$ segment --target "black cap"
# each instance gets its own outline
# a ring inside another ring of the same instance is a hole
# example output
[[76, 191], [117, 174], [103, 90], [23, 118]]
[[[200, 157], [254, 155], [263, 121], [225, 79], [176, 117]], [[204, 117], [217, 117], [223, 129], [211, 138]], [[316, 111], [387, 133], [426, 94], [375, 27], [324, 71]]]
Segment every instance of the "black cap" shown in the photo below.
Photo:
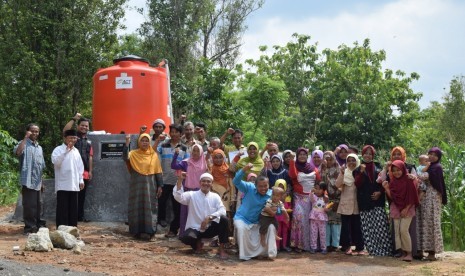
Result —
[[70, 130], [66, 130], [64, 133], [64, 137], [73, 136], [77, 136], [77, 131], [73, 129], [68, 129]]

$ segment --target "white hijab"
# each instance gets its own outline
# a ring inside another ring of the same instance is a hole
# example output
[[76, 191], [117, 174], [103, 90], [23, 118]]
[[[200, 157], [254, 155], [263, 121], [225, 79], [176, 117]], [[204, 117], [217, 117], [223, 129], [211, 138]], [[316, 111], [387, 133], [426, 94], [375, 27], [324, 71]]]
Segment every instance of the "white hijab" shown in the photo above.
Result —
[[[344, 173], [344, 184], [347, 186], [351, 186], [354, 184], [355, 180], [352, 173], [353, 170], [350, 170], [347, 166]], [[348, 154], [346, 160], [346, 167], [347, 165], [347, 159], [350, 157], [354, 158], [356, 161], [356, 166], [354, 169], [354, 170], [360, 165], [360, 161], [357, 155], [352, 153], [350, 154]]]

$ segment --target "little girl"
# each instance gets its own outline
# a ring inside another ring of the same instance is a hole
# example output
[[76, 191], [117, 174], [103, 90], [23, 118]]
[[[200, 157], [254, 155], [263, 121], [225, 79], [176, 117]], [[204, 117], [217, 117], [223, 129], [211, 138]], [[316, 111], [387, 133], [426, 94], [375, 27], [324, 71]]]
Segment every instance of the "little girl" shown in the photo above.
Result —
[[[281, 240], [277, 240], [277, 249], [279, 250], [282, 248], [288, 252], [292, 251], [288, 244], [288, 239], [290, 232], [290, 227], [289, 220], [286, 220], [286, 216], [282, 215], [277, 215], [276, 218], [278, 222], [278, 230], [277, 235], [283, 238]], [[292, 198], [288, 193], [284, 193], [282, 199], [283, 203], [287, 213], [289, 214], [292, 212], [291, 205]], [[275, 183], [275, 187], [282, 188], [285, 192], [287, 189], [287, 182], [283, 179], [278, 179]]]
[[318, 236], [320, 239], [320, 248], [322, 254], [327, 254], [326, 245], [326, 222], [328, 221], [328, 217], [326, 213], [330, 210], [327, 208], [332, 206], [325, 204], [328, 200], [324, 195], [327, 188], [326, 183], [320, 182], [319, 184], [315, 184], [311, 194], [310, 195], [310, 199], [312, 206], [309, 218], [310, 219], [311, 233], [310, 231], [311, 246], [310, 253], [315, 253], [317, 249], [317, 244]]
[[395, 240], [396, 250], [402, 249], [403, 253], [403, 261], [412, 262], [412, 243], [409, 231], [409, 227], [413, 217], [415, 216], [415, 206], [419, 205], [418, 196], [416, 186], [412, 178], [408, 175], [406, 166], [404, 162], [400, 160], [396, 160], [392, 162], [390, 169], [390, 182], [386, 181], [382, 183], [387, 195], [391, 199], [390, 208], [390, 216], [394, 221]]
[[[266, 235], [270, 224], [274, 225], [277, 230], [278, 226], [277, 216], [284, 216], [287, 223], [289, 222], [289, 217], [285, 208], [281, 200], [284, 194], [285, 193], [283, 189], [276, 186], [272, 188], [272, 194], [271, 198], [266, 201], [265, 206], [260, 214], [259, 223], [260, 228], [259, 229], [262, 247], [266, 247]], [[276, 235], [276, 240], [282, 240], [282, 238], [278, 235]]]

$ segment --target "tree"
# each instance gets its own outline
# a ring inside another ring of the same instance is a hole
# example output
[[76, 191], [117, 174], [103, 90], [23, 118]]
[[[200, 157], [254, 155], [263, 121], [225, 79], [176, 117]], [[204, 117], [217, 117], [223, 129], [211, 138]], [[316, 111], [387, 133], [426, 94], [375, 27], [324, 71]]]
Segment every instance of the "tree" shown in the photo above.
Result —
[[148, 0], [149, 17], [147, 22], [143, 23], [139, 31], [144, 40], [143, 44], [144, 56], [153, 61], [165, 58], [169, 60], [172, 79], [172, 95], [175, 117], [180, 114], [190, 114], [191, 110], [187, 107], [196, 99], [195, 95], [199, 93], [196, 86], [196, 79], [198, 75], [202, 57], [212, 62], [214, 66], [231, 69], [235, 64], [240, 47], [242, 34], [246, 27], [245, 20], [249, 14], [261, 6], [262, 0]]
[[119, 21], [124, 15], [123, 5], [127, 0], [106, 1], [102, 0], [61, 0], [41, 1], [22, 0], [18, 1], [1, 1], [0, 9], [0, 120], [7, 131], [17, 137], [22, 134], [27, 123], [34, 122], [40, 126], [44, 152], [50, 152], [61, 140], [61, 128], [78, 109], [81, 113], [90, 115], [91, 103], [92, 76], [98, 68], [109, 64], [111, 59], [108, 55], [117, 41], [116, 31], [119, 25]]
[[296, 148], [302, 145], [306, 139], [309, 145], [316, 142], [314, 137], [310, 138], [311, 128], [309, 124], [309, 115], [312, 110], [308, 110], [313, 95], [312, 90], [316, 87], [315, 83], [320, 70], [318, 63], [321, 55], [317, 51], [317, 44], [309, 44], [311, 37], [306, 35], [301, 35], [294, 33], [291, 41], [284, 46], [272, 46], [274, 52], [270, 55], [267, 54], [268, 46], [261, 46], [259, 50], [263, 53], [258, 60], [247, 60], [246, 63], [252, 66], [256, 70], [258, 74], [277, 75], [284, 82], [286, 91], [289, 91], [283, 116], [275, 117], [269, 126], [267, 132], [269, 140], [276, 141], [280, 141], [283, 148]]
[[416, 160], [420, 154], [426, 154], [427, 150], [434, 146], [438, 146], [441, 142], [446, 140], [445, 134], [442, 128], [441, 118], [443, 117], [444, 107], [441, 103], [435, 101], [430, 103], [430, 106], [420, 111], [415, 115], [415, 119], [413, 125], [402, 125], [399, 133], [397, 137], [395, 137], [393, 145], [402, 145], [406, 150], [408, 154]]
[[263, 5], [264, 0], [209, 0], [206, 5], [210, 7], [206, 12], [206, 20], [202, 21], [200, 34], [201, 52], [202, 57], [206, 58], [213, 62], [221, 67], [233, 68], [236, 63], [238, 57], [241, 44], [241, 38], [243, 33], [246, 29], [245, 21], [248, 16]]
[[391, 69], [382, 69], [382, 62], [387, 58], [384, 51], [375, 52], [371, 50], [369, 41], [367, 38], [361, 46], [356, 42], [352, 48], [341, 44], [336, 51], [327, 49], [323, 51], [325, 58], [321, 65], [322, 73], [318, 80], [313, 99], [314, 111], [311, 117], [316, 130], [315, 135], [319, 141], [324, 141], [329, 146], [334, 146], [341, 142], [346, 142], [359, 145], [370, 144], [383, 148], [390, 148], [393, 143], [393, 137], [397, 136], [402, 126], [411, 125], [414, 120], [412, 114], [419, 110], [418, 102], [422, 93], [415, 93], [410, 87], [411, 82], [419, 78], [418, 74], [412, 73], [408, 76], [403, 72], [399, 70], [394, 73]]
[[[297, 137], [299, 138], [286, 146], [296, 148], [306, 139], [310, 145], [321, 144], [326, 148], [331, 148], [342, 142], [361, 145], [369, 143], [381, 147], [390, 147], [402, 126], [412, 125], [419, 108], [417, 103], [422, 93], [415, 93], [410, 87], [411, 82], [418, 79], [419, 75], [415, 73], [408, 75], [399, 70], [394, 73], [391, 69], [382, 69], [382, 62], [387, 58], [384, 51], [372, 51], [368, 38], [360, 45], [356, 42], [352, 48], [342, 44], [337, 50], [325, 49], [321, 54], [317, 52], [316, 44], [309, 44], [310, 37], [294, 34], [293, 40], [283, 47], [273, 46], [274, 52], [269, 56], [262, 55], [258, 61], [248, 61], [258, 73], [277, 74], [285, 83], [290, 96], [286, 110], [286, 115], [298, 119], [289, 124], [281, 125], [280, 133], [288, 133], [287, 138], [283, 141], [291, 141]], [[266, 51], [266, 47], [262, 47], [262, 51]], [[280, 122], [287, 122], [284, 118]]]
[[242, 90], [241, 97], [245, 107], [246, 112], [250, 117], [252, 123], [253, 121], [253, 129], [252, 140], [254, 139], [257, 131], [263, 127], [267, 130], [270, 123], [275, 119], [282, 115], [288, 96], [284, 82], [278, 78], [274, 78], [263, 74], [245, 73], [245, 77], [239, 86]]
[[448, 141], [457, 144], [465, 144], [465, 139], [464, 141], [465, 133], [465, 76], [458, 76], [451, 80], [449, 92], [444, 96], [444, 112], [441, 117], [441, 128], [446, 136]]

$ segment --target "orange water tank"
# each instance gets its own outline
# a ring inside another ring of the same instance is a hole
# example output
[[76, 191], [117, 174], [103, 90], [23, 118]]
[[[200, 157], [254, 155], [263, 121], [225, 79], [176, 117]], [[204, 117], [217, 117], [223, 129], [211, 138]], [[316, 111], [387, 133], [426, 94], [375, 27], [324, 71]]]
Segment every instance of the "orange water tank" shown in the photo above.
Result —
[[117, 134], [123, 131], [126, 133], [139, 133], [139, 129], [141, 125], [147, 125], [149, 131], [154, 120], [160, 118], [164, 120], [167, 126], [173, 122], [172, 115], [169, 82], [169, 72], [168, 65], [163, 61], [159, 67], [151, 67], [147, 60], [137, 56], [130, 55], [121, 58], [115, 59], [113, 66], [98, 70], [93, 77], [93, 110], [92, 121], [94, 130], [104, 130], [109, 133]]

